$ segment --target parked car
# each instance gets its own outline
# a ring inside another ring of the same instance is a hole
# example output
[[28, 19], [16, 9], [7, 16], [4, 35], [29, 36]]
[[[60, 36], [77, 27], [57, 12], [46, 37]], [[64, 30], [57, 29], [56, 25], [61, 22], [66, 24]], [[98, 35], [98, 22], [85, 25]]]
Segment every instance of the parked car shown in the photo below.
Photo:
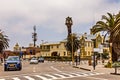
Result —
[[21, 60], [19, 56], [10, 56], [5, 60], [4, 65], [4, 71], [11, 70], [11, 69], [20, 70], [22, 69], [22, 65]]
[[38, 64], [38, 59], [36, 58], [31, 58], [30, 63], [31, 64]]
[[41, 57], [39, 59], [38, 57], [38, 62], [40, 62], [44, 63], [44, 59], [45, 58]]

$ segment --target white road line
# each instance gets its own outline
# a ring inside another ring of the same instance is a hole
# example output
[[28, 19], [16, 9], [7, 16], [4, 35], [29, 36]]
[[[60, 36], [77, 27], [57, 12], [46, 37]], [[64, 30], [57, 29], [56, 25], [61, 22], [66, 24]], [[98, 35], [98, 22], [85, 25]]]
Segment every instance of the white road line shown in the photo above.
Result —
[[28, 76], [23, 76], [29, 80], [36, 80]]
[[87, 73], [83, 73], [77, 72], [77, 73], [82, 75], [83, 76], [89, 76], [89, 74]]
[[45, 77], [38, 75], [33, 75], [35, 76], [42, 79], [43, 80], [52, 80]]
[[71, 73], [69, 74], [74, 74], [76, 76], [83, 76], [80, 74], [75, 73]]
[[49, 74], [44, 74], [47, 76], [51, 77], [53, 79], [58, 79], [58, 78], [54, 76]]
[[70, 77], [76, 77], [72, 75], [67, 73], [62, 73], [60, 74], [66, 75]]
[[65, 76], [58, 74], [53, 74], [56, 75], [62, 78], [67, 78]]
[[52, 66], [50, 66], [51, 68], [58, 72], [63, 72], [58, 69]]
[[15, 78], [11, 78], [14, 80], [21, 80], [17, 77], [13, 77]]
[[33, 68], [33, 72], [36, 72], [36, 68], [34, 66]]

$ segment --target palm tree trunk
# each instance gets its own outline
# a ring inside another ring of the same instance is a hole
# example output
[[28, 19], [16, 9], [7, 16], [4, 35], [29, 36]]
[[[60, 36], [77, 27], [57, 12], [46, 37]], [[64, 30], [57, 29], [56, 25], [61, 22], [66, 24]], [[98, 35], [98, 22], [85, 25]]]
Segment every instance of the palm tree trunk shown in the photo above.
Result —
[[74, 51], [72, 54], [72, 65], [74, 65]]
[[117, 61], [118, 57], [118, 56], [114, 49], [113, 48], [112, 46], [112, 62], [113, 62]]

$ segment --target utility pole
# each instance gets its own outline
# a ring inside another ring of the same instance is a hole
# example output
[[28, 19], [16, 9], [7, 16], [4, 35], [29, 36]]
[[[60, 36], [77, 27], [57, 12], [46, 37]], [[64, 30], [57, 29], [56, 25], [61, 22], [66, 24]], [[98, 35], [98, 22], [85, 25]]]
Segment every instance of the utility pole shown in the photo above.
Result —
[[34, 32], [32, 34], [33, 41], [34, 43], [34, 47], [33, 54], [35, 54], [35, 50], [37, 38], [36, 27], [35, 25], [33, 28]]

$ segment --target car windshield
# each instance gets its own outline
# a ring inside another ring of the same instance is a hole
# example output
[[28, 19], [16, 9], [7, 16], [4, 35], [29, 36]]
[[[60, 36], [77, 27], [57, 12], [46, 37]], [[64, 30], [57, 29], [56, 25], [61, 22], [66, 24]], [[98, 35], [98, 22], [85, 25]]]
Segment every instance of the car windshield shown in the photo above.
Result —
[[10, 57], [9, 56], [7, 60], [12, 61], [19, 61], [19, 57], [15, 56], [17, 57], [11, 56]]
[[39, 60], [44, 60], [44, 58], [39, 58]]
[[33, 58], [30, 60], [37, 60], [37, 58]]

